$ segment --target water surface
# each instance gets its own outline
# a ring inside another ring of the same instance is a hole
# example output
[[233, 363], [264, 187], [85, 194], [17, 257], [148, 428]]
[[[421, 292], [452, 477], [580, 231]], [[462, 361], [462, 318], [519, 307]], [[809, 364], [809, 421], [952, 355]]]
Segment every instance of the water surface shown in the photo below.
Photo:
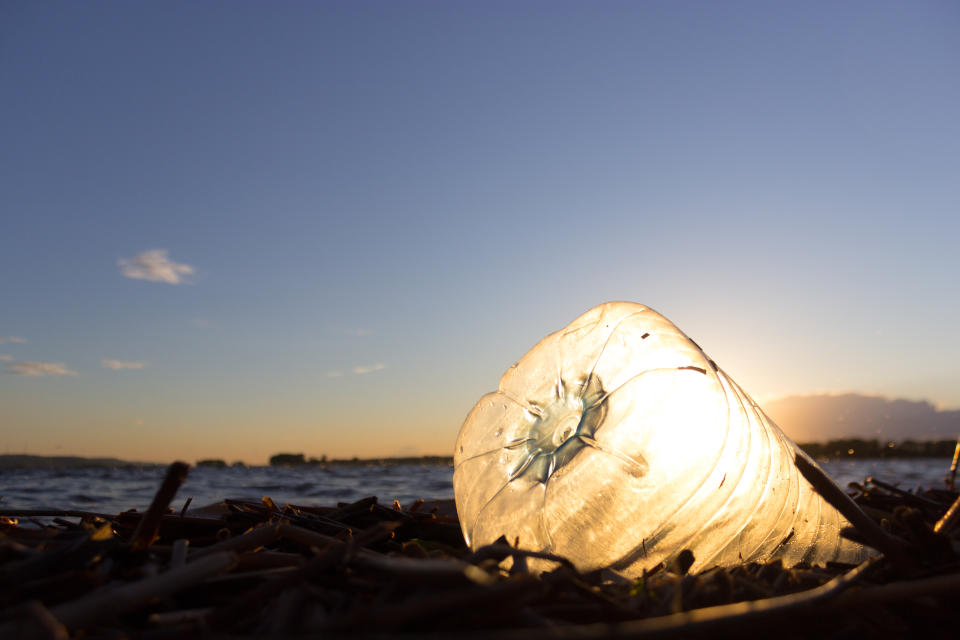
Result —
[[[278, 503], [330, 506], [374, 495], [388, 505], [395, 499], [405, 506], [417, 499], [449, 499], [453, 497], [452, 467], [443, 465], [384, 465], [380, 466], [289, 467], [193, 468], [171, 506], [178, 510], [187, 498], [192, 498], [191, 508], [230, 498], [257, 500], [267, 495]], [[69, 509], [114, 513], [133, 508], [145, 510], [165, 475], [165, 467], [119, 468], [0, 470], [0, 508], [47, 509]], [[942, 487], [949, 468], [950, 459], [845, 459], [820, 462], [821, 466], [843, 487], [850, 481], [862, 482], [869, 475], [912, 491], [919, 487]]]

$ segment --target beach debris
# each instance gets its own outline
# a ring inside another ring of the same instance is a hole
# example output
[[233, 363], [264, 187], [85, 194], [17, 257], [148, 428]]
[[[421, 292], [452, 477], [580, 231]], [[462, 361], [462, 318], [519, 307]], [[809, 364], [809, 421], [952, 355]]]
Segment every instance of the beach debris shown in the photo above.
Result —
[[[840, 536], [849, 521], [800, 473], [795, 460], [815, 469], [817, 464], [788, 439], [760, 408], [699, 346], [662, 315], [640, 304], [617, 302], [600, 305], [543, 339], [502, 375], [498, 390], [482, 397], [464, 421], [454, 450], [454, 491], [465, 539], [474, 548], [486, 546], [503, 536], [523, 547], [567, 557], [581, 571], [608, 569], [632, 579], [660, 563], [670, 564], [685, 550], [693, 553], [692, 571], [780, 559], [788, 567], [801, 562], [858, 564], [870, 553], [864, 545]], [[533, 558], [527, 562], [535, 570], [550, 570], [551, 562]]]
[[[688, 550], [630, 580], [610, 570], [582, 571], [566, 557], [522, 547], [504, 538], [472, 550], [464, 543], [452, 501], [424, 501], [398, 511], [374, 497], [328, 506], [226, 500], [195, 514], [152, 509], [109, 514], [69, 510], [0, 509], [0, 638], [143, 638], [299, 636], [432, 638], [473, 636], [500, 639], [683, 637], [785, 629], [797, 637], [943, 636], [944, 622], [954, 620], [956, 595], [960, 589], [960, 532], [954, 525], [960, 493], [947, 489], [904, 491], [891, 482], [868, 477], [840, 498], [812, 472], [815, 486], [828, 488], [824, 499], [843, 504], [852, 528], [846, 533], [876, 547], [879, 553], [858, 565], [832, 562], [821, 567], [804, 561], [787, 568], [781, 560], [695, 570], [695, 552]], [[152, 505], [172, 503], [171, 485], [186, 469], [172, 468]], [[552, 564], [549, 571], [531, 571], [538, 560]]]

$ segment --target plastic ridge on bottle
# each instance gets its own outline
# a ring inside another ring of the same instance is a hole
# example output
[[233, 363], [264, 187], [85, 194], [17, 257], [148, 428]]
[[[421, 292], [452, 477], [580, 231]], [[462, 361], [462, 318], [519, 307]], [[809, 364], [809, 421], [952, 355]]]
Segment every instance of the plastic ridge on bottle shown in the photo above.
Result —
[[[523, 548], [563, 555], [583, 571], [606, 568], [631, 578], [689, 548], [695, 559], [692, 570], [780, 558], [788, 567], [797, 563], [858, 562], [868, 555], [865, 548], [839, 536], [847, 520], [813, 490], [794, 465], [798, 447], [763, 413], [759, 406], [690, 339], [661, 314], [636, 303], [614, 302], [595, 307], [537, 344], [502, 376], [498, 391], [483, 396], [464, 420], [454, 451], [454, 495], [465, 539], [474, 549], [503, 537]], [[530, 564], [541, 571], [552, 566], [547, 560]]]

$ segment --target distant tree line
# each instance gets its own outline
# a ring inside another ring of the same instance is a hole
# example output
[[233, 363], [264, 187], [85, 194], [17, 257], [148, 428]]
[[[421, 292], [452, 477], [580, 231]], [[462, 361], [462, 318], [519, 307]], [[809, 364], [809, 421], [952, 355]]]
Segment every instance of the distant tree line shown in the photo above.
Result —
[[452, 457], [444, 456], [428, 456], [361, 459], [357, 457], [346, 459], [335, 459], [329, 460], [325, 454], [319, 458], [307, 458], [303, 453], [279, 453], [270, 457], [269, 462], [271, 466], [331, 465], [344, 466], [370, 466], [410, 464], [435, 465], [447, 465], [452, 464]]
[[922, 441], [905, 440], [901, 442], [859, 439], [841, 439], [830, 441], [826, 443], [808, 443], [799, 445], [807, 454], [815, 458], [905, 458], [952, 457], [958, 444], [958, 440]]
[[309, 463], [304, 454], [300, 453], [295, 454], [289, 453], [279, 453], [270, 457], [269, 462], [271, 466], [294, 466], [305, 465]]

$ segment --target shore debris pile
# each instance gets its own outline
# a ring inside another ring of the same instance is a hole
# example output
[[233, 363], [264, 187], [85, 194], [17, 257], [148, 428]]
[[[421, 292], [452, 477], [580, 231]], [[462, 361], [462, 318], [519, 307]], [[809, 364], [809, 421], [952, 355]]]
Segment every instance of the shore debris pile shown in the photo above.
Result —
[[[174, 462], [148, 510], [111, 515], [74, 511], [0, 509], [0, 638], [154, 638], [318, 635], [351, 638], [380, 636], [530, 638], [673, 637], [766, 630], [784, 637], [842, 637], [923, 635], [927, 637], [955, 637], [960, 586], [960, 495], [953, 487], [912, 492], [874, 478], [851, 486], [852, 498], [800, 459], [798, 468], [854, 526], [845, 534], [880, 551], [863, 565], [797, 566], [785, 570], [779, 562], [687, 573], [694, 559], [689, 551], [631, 581], [607, 572], [581, 573], [563, 558], [518, 549], [505, 539], [474, 551], [465, 547], [452, 501], [383, 505], [375, 497], [327, 507], [226, 500], [203, 509], [172, 511], [170, 505], [189, 468]], [[530, 557], [551, 559], [557, 568], [536, 576], [526, 569]]]

